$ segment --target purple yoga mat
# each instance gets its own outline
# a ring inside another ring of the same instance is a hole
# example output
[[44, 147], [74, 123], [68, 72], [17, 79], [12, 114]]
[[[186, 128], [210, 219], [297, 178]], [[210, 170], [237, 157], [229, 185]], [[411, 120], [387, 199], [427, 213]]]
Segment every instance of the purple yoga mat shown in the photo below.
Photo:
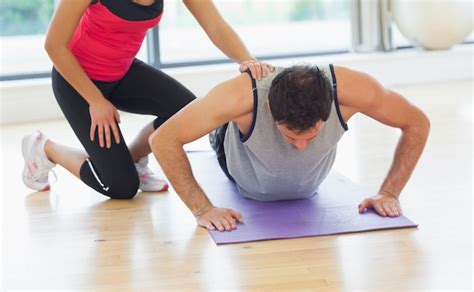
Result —
[[352, 182], [347, 178], [333, 171], [320, 187], [317, 194], [311, 198], [295, 200], [268, 202], [262, 202], [249, 199], [240, 196], [234, 184], [227, 179], [220, 168], [213, 151], [187, 153], [197, 180], [212, 202], [216, 206], [234, 209], [242, 213], [244, 224], [238, 224], [237, 229], [230, 232], [209, 231], [216, 244], [224, 244], [266, 240], [316, 236], [377, 230], [416, 227], [417, 225], [404, 216], [393, 218], [379, 216], [371, 210], [359, 215], [357, 205], [370, 194]]

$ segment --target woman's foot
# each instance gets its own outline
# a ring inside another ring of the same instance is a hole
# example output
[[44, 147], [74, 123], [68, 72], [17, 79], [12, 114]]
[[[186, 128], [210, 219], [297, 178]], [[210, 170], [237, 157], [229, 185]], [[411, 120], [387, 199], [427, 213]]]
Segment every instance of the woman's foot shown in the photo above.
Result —
[[25, 136], [22, 141], [22, 153], [25, 163], [22, 175], [23, 182], [28, 188], [39, 191], [49, 190], [50, 186], [48, 180], [48, 175], [51, 170], [56, 164], [52, 162], [48, 159], [44, 150], [44, 147], [48, 139], [42, 132], [36, 131], [35, 133]]
[[151, 169], [147, 167], [148, 162], [148, 158], [149, 157], [145, 156], [141, 158], [135, 164], [139, 178], [139, 187], [141, 191], [148, 192], [157, 192], [164, 191], [168, 190], [168, 184], [166, 180], [159, 177], [151, 171]]

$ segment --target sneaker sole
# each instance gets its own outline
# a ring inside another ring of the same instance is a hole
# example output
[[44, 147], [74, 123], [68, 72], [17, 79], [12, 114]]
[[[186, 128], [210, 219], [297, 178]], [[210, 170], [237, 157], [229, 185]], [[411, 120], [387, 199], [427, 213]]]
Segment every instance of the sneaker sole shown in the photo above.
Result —
[[167, 184], [165, 185], [160, 189], [158, 190], [151, 190], [145, 189], [145, 190], [141, 188], [139, 189], [143, 192], [164, 192], [168, 190], [169, 189], [169, 185]]

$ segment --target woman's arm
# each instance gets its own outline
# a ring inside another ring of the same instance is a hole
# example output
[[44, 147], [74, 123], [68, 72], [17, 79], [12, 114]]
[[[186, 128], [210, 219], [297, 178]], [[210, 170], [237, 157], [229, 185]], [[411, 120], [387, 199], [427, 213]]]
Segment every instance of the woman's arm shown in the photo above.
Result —
[[217, 47], [228, 57], [241, 65], [240, 71], [242, 72], [250, 69], [254, 78], [260, 79], [266, 76], [268, 72], [273, 70], [272, 66], [268, 64], [259, 62], [252, 56], [243, 42], [238, 35], [228, 23], [222, 17], [212, 0], [183, 0], [184, 3], [214, 44]]
[[61, 0], [55, 12], [46, 36], [45, 49], [53, 63], [56, 69], [61, 75], [90, 105], [91, 121], [90, 140], [94, 140], [96, 128], [99, 135], [99, 142], [102, 147], [106, 146], [111, 147], [111, 134], [112, 132], [118, 145], [120, 137], [116, 122], [120, 122], [120, 118], [117, 110], [107, 99], [105, 99], [101, 92], [89, 78], [69, 48], [69, 43], [76, 29], [81, 18], [85, 11], [91, 3], [91, 0]]
[[45, 49], [57, 70], [78, 92], [86, 101], [90, 104], [98, 99], [103, 98], [102, 94], [99, 90], [92, 82], [86, 74], [75, 57], [71, 52], [68, 45], [79, 22], [87, 7], [91, 4], [91, 0], [61, 0], [55, 12], [46, 36]]

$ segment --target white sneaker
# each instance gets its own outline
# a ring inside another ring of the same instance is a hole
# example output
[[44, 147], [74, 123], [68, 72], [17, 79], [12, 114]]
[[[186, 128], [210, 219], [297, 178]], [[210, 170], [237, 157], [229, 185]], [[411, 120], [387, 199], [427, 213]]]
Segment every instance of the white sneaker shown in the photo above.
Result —
[[166, 180], [159, 177], [151, 171], [151, 169], [147, 167], [148, 161], [148, 156], [143, 156], [145, 157], [140, 158], [137, 163], [135, 163], [139, 178], [139, 187], [141, 191], [148, 192], [154, 192], [167, 191], [169, 186]]
[[22, 153], [25, 163], [22, 175], [23, 183], [29, 188], [39, 191], [43, 191], [51, 189], [48, 180], [48, 175], [51, 170], [56, 164], [50, 161], [45, 154], [44, 149], [45, 144], [48, 139], [42, 132], [36, 131], [35, 133], [25, 136], [22, 141]]

